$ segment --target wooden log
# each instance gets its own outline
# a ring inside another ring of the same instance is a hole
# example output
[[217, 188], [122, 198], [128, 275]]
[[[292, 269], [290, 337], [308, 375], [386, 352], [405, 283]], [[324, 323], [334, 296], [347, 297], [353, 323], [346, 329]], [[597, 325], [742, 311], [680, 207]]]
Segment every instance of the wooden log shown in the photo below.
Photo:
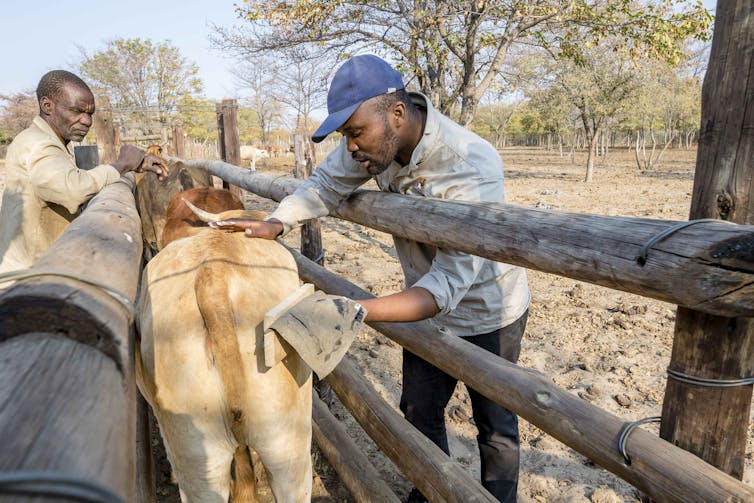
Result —
[[[634, 430], [627, 441], [626, 450], [632, 461], [628, 464], [618, 451], [618, 440], [626, 423], [619, 418], [555, 386], [550, 379], [538, 372], [515, 365], [463, 340], [434, 330], [428, 322], [411, 323], [370, 323], [371, 326], [406, 348], [494, 401], [507, 408], [646, 493], [657, 501], [698, 503], [754, 501], [754, 489], [718, 470], [692, 454], [641, 429]], [[328, 293], [357, 299], [372, 298], [369, 293], [306, 259], [296, 251], [291, 250], [297, 261], [301, 278]]]
[[[678, 222], [649, 219], [581, 214], [541, 210], [505, 204], [474, 204], [370, 191], [358, 191], [333, 211], [332, 215], [396, 235], [509, 263], [654, 298], [718, 316], [754, 316], [754, 226], [711, 222], [697, 223], [669, 235], [649, 248], [644, 266], [637, 259], [646, 243]], [[249, 172], [223, 165], [207, 166], [213, 174], [264, 197], [279, 201], [302, 183], [298, 180]]]
[[[82, 478], [110, 489], [127, 502], [134, 499], [135, 390], [132, 367], [131, 313], [101, 288], [76, 280], [55, 276], [41, 276], [18, 281], [0, 294], [0, 403], [0, 444], [4, 453], [0, 458], [0, 472], [41, 471]], [[135, 299], [141, 261], [141, 232], [133, 195], [133, 183], [125, 181], [106, 186], [35, 265], [36, 271], [53, 269], [104, 284], [122, 293], [127, 303]], [[19, 496], [12, 501], [59, 501], [60, 497], [32, 498]]]
[[[239, 167], [241, 163], [240, 150], [240, 140], [238, 128], [238, 120], [237, 115], [238, 107], [236, 99], [226, 99], [216, 105], [221, 160]], [[234, 186], [224, 181], [222, 186], [228, 189], [243, 201], [242, 193], [238, 186]]]
[[346, 431], [342, 423], [336, 418], [332, 414], [325, 404], [319, 398], [317, 394], [313, 392], [313, 421], [312, 428], [313, 438], [357, 503], [399, 503], [400, 500], [381, 478], [380, 474], [358, 447]]
[[362, 376], [348, 354], [325, 379], [357, 421], [379, 447], [430, 501], [442, 501], [462, 503], [481, 502], [493, 502], [498, 501], [476, 481], [457, 463], [451, 459], [438, 447], [428, 439], [379, 396], [374, 389]]
[[[301, 250], [304, 256], [316, 262], [321, 266], [324, 262], [324, 256], [321, 238], [321, 225], [319, 219], [312, 219], [303, 224], [301, 228]], [[313, 167], [313, 161], [314, 151], [309, 147], [307, 139], [303, 135], [297, 134], [294, 138], [295, 172], [296, 179], [306, 180], [311, 174]]]
[[[133, 381], [126, 381], [113, 360], [97, 349], [59, 334], [32, 332], [0, 342], [0, 428], [0, 443], [2, 450], [0, 457], [0, 475], [40, 472], [79, 479], [107, 488], [120, 497], [122, 503], [133, 501], [134, 487], [134, 432]], [[58, 496], [7, 495], [0, 489], [0, 503], [52, 502], [70, 501]], [[42, 488], [40, 484], [32, 484], [31, 489]]]
[[119, 141], [123, 143], [131, 143], [147, 141], [153, 142], [162, 140], [162, 135], [158, 134], [152, 134], [150, 135], [146, 135], [130, 137], [125, 137], [119, 138]]
[[[751, 118], [754, 113], [754, 102], [751, 98], [752, 85], [741, 85], [754, 79], [754, 5], [750, 2], [719, 0], [709, 66], [705, 78], [702, 96], [702, 124], [692, 198], [690, 219], [717, 218], [743, 224], [754, 224], [754, 196], [752, 191], [754, 175], [754, 138], [751, 133]], [[668, 380], [662, 414], [661, 437], [691, 452], [739, 479], [743, 479], [753, 385], [715, 387], [673, 378]], [[709, 315], [689, 309], [678, 308], [670, 368], [688, 376], [716, 380], [735, 380], [754, 376], [754, 321], [750, 318], [730, 318]]]
[[156, 503], [156, 491], [154, 465], [152, 454], [151, 429], [150, 413], [148, 404], [137, 390], [136, 403], [136, 432], [135, 499], [136, 503]]
[[112, 109], [110, 107], [109, 99], [105, 97], [100, 97], [97, 101], [96, 107], [98, 111], [92, 116], [93, 122], [93, 127], [100, 156], [102, 163], [112, 163], [117, 159], [116, 142], [115, 134], [116, 126], [113, 119]]
[[175, 156], [182, 159], [185, 155], [185, 139], [183, 127], [182, 123], [179, 121], [173, 125], [173, 144], [175, 152]]

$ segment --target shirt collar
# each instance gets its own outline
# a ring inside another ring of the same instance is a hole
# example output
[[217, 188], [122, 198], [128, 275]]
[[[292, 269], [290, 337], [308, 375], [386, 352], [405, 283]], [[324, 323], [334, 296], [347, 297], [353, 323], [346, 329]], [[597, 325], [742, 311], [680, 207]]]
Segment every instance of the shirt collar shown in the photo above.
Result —
[[73, 149], [72, 142], [69, 142], [68, 145], [63, 144], [63, 143], [51, 127], [41, 116], [37, 115], [32, 121], [34, 125], [53, 138], [56, 143], [63, 149], [73, 156]]

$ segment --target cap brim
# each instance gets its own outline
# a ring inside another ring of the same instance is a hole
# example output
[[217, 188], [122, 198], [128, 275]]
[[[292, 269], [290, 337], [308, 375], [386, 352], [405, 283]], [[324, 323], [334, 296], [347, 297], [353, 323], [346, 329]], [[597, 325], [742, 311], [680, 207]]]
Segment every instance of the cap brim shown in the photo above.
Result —
[[360, 102], [333, 113], [328, 116], [314, 133], [311, 138], [314, 143], [318, 143], [325, 139], [330, 134], [335, 131], [345, 123], [362, 103]]

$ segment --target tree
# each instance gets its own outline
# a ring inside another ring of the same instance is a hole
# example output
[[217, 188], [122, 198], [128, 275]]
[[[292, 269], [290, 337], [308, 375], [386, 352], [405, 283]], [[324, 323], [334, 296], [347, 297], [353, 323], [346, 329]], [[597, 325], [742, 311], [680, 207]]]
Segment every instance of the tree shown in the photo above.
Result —
[[143, 114], [149, 109], [156, 109], [160, 122], [164, 123], [168, 115], [183, 98], [198, 96], [202, 89], [202, 82], [197, 76], [199, 70], [197, 66], [181, 56], [180, 51], [168, 42], [154, 43], [150, 40], [137, 38], [133, 39], [120, 38], [108, 42], [104, 49], [89, 55], [82, 49], [83, 58], [79, 71], [97, 95], [107, 97], [114, 108]]
[[217, 141], [218, 137], [217, 127], [216, 106], [215, 101], [198, 98], [188, 97], [184, 97], [176, 106], [178, 113], [177, 117], [181, 121], [185, 135], [190, 138], [194, 138], [203, 142]]
[[511, 47], [517, 43], [536, 44], [578, 61], [583, 41], [598, 43], [612, 32], [623, 42], [620, 49], [634, 55], [658, 55], [672, 60], [680, 55], [678, 41], [691, 37], [703, 38], [708, 34], [710, 17], [699, 0], [662, 0], [643, 2], [627, 0], [296, 0], [273, 2], [249, 0], [237, 9], [239, 14], [250, 23], [247, 29], [234, 31], [217, 29], [224, 48], [234, 47], [257, 53], [301, 46], [317, 46], [341, 55], [364, 51], [381, 54], [397, 63], [398, 68], [446, 114], [460, 102], [459, 122], [465, 126], [471, 122], [482, 97], [502, 70]]
[[[639, 169], [650, 170], [657, 165], [666, 149], [677, 139], [681, 142], [689, 143], [689, 136], [695, 134], [699, 126], [701, 94], [701, 83], [698, 77], [684, 75], [683, 69], [673, 67], [663, 62], [648, 62], [642, 69], [643, 80], [638, 94], [629, 107], [627, 117], [636, 137], [635, 150], [636, 159]], [[664, 133], [662, 138], [663, 146], [659, 151], [657, 132]], [[647, 140], [649, 140], [649, 151], [647, 154]]]
[[232, 71], [242, 86], [250, 91], [251, 95], [246, 101], [246, 106], [255, 111], [255, 128], [258, 132], [261, 145], [270, 145], [270, 131], [280, 123], [282, 116], [282, 107], [273, 90], [278, 77], [273, 71], [269, 71], [271, 64], [261, 58], [251, 60], [243, 58], [241, 63]]
[[37, 114], [39, 110], [36, 96], [31, 92], [19, 92], [12, 95], [0, 95], [0, 101], [4, 102], [0, 111], [0, 145], [10, 143], [17, 134], [30, 125], [32, 120]]
[[629, 99], [636, 95], [641, 87], [640, 73], [627, 57], [621, 58], [604, 45], [581, 53], [582, 62], [578, 63], [566, 60], [553, 59], [543, 64], [544, 79], [549, 82], [546, 92], [551, 95], [546, 99], [567, 102], [576, 109], [587, 140], [588, 152], [585, 180], [588, 183], [592, 179], [599, 138], [609, 119], [614, 117], [624, 110]]
[[489, 141], [498, 149], [505, 147], [505, 140], [506, 128], [511, 118], [521, 104], [515, 103], [505, 103], [497, 101], [489, 104], [484, 104], [480, 107], [476, 116], [470, 127], [473, 131]]

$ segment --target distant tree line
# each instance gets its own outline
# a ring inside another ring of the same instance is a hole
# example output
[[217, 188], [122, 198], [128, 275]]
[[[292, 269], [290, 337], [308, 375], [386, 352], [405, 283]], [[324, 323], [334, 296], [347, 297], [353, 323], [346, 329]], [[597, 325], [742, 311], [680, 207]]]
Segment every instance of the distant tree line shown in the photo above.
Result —
[[[339, 0], [299, 0], [272, 2], [252, 0], [236, 6], [239, 26], [215, 28], [212, 46], [237, 60], [233, 73], [244, 96], [238, 118], [243, 143], [269, 144], [282, 131], [309, 134], [316, 126], [312, 112], [324, 109], [328, 80], [345, 57], [362, 52], [378, 53], [402, 70], [409, 88], [424, 92], [441, 111], [483, 135], [499, 147], [524, 143], [563, 149], [588, 148], [586, 180], [590, 180], [596, 156], [621, 144], [635, 149], [639, 163], [650, 169], [666, 145], [692, 145], [698, 130], [700, 77], [704, 71], [699, 49], [709, 38], [712, 18], [697, 0]], [[77, 71], [93, 86], [100, 108], [110, 109], [125, 129], [151, 134], [179, 119], [187, 135], [205, 143], [216, 140], [215, 102], [203, 98], [197, 67], [169, 43], [138, 39], [116, 39], [90, 54], [84, 49]], [[4, 98], [0, 117], [0, 144], [12, 137], [19, 126], [18, 113], [36, 108], [35, 100], [20, 95]]]

